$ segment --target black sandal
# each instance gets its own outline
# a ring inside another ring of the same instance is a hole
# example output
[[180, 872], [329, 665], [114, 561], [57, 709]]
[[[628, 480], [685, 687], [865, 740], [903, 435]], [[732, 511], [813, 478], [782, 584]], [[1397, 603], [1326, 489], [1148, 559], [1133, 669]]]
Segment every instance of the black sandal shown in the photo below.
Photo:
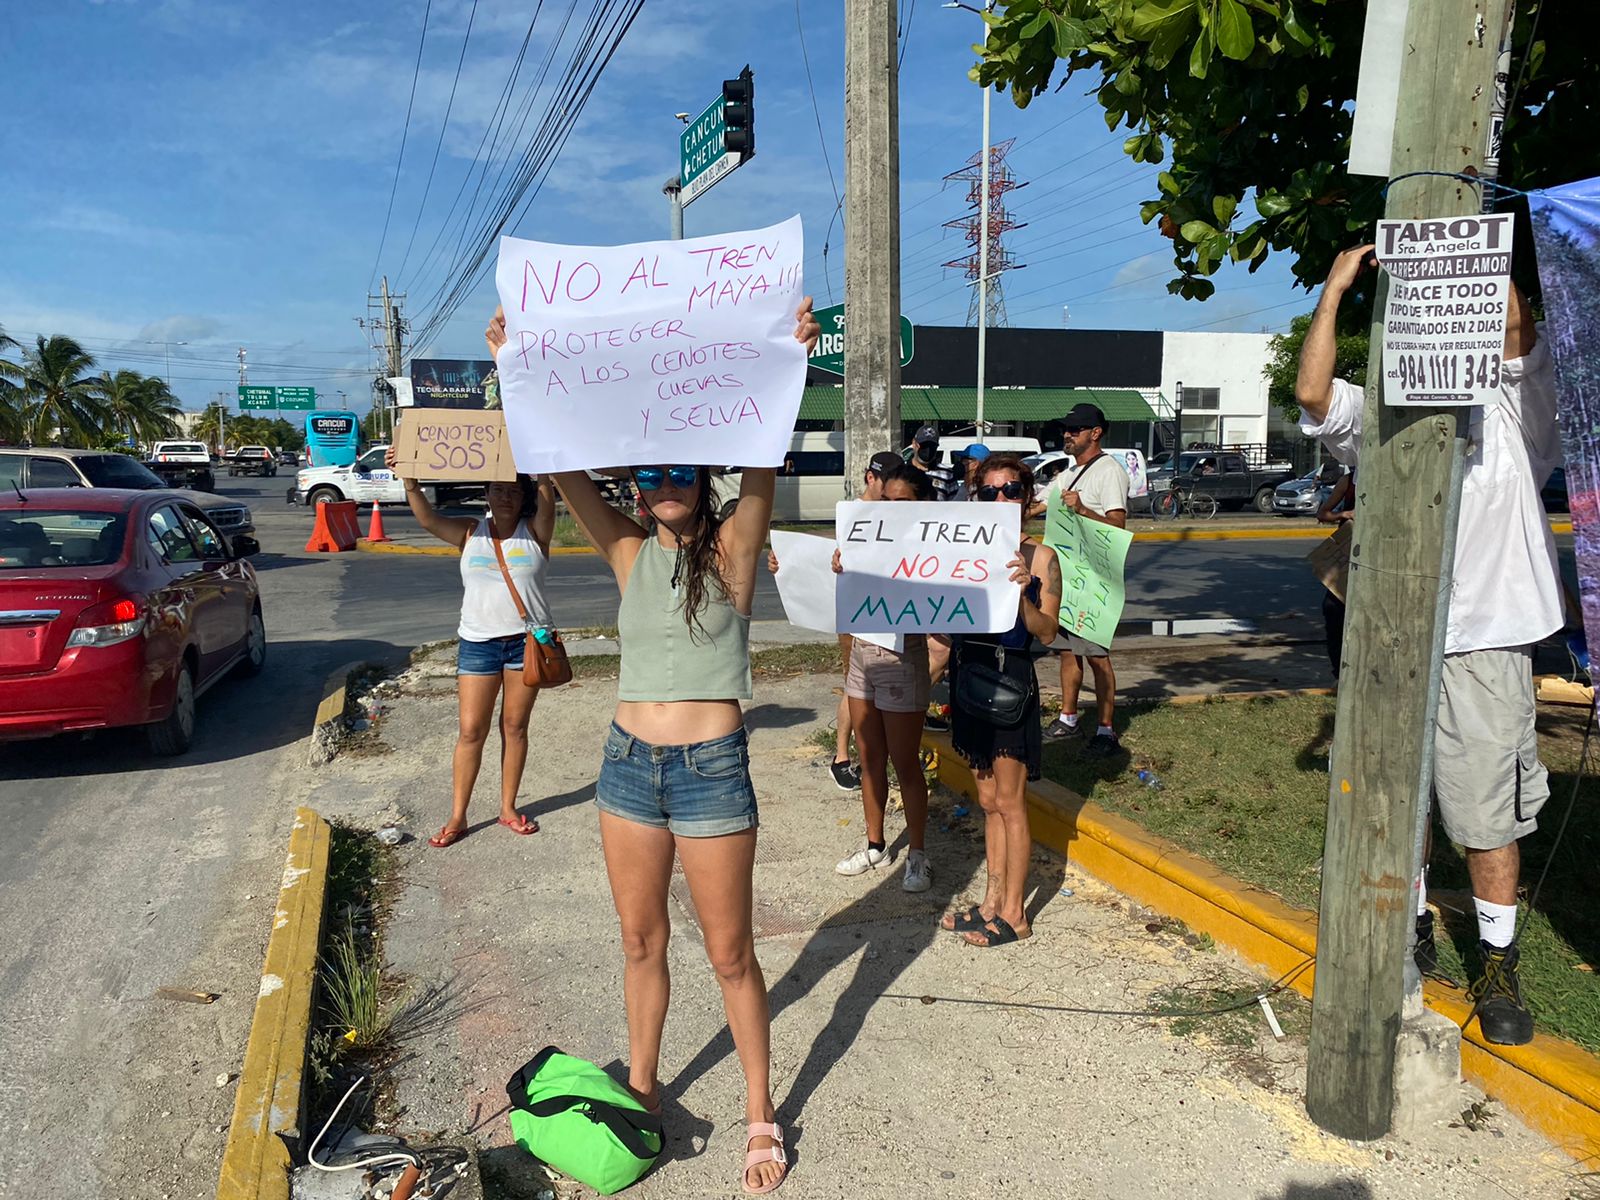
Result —
[[971, 931], [983, 935], [984, 942], [968, 942], [978, 948], [992, 948], [1017, 942], [1021, 939], [1012, 926], [1003, 919], [996, 916], [988, 922]]
[[985, 922], [981, 914], [981, 908], [980, 904], [974, 904], [967, 911], [955, 913], [951, 926], [945, 927], [941, 921], [940, 927], [945, 931], [956, 933], [982, 928]]

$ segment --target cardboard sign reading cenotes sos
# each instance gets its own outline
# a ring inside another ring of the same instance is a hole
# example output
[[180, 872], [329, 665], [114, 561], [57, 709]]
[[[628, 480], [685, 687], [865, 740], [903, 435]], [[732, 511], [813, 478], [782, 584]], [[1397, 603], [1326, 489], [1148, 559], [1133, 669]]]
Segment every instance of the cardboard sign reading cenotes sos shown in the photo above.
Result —
[[503, 414], [497, 411], [432, 409], [412, 408], [403, 413], [396, 431], [396, 470], [403, 478], [472, 481], [514, 480], [516, 473]]
[[1010, 580], [1007, 564], [1016, 556], [1020, 543], [1021, 505], [967, 503], [841, 502], [836, 509], [836, 532], [843, 570], [836, 588], [836, 627], [840, 633], [989, 633], [1007, 631], [1016, 623], [1021, 588]]
[[502, 237], [496, 275], [509, 340], [496, 356], [502, 398], [517, 465], [526, 472], [544, 472], [643, 464], [687, 464], [774, 467], [783, 464], [803, 393], [807, 352], [792, 336], [802, 291], [803, 240], [800, 218], [764, 229], [716, 236], [609, 247], [567, 246]]

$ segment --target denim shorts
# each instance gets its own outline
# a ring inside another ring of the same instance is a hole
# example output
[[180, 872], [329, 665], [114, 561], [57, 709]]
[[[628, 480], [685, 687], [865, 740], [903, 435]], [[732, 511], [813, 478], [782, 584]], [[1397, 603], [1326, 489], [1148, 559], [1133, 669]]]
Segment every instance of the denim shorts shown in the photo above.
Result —
[[669, 830], [683, 837], [717, 837], [740, 832], [758, 826], [757, 803], [749, 772], [748, 735], [743, 728], [723, 737], [689, 745], [655, 746], [632, 736], [613, 723], [606, 738], [595, 800], [600, 810], [636, 823]]
[[521, 671], [524, 667], [525, 649], [525, 634], [482, 641], [459, 638], [457, 676], [498, 676], [507, 670]]

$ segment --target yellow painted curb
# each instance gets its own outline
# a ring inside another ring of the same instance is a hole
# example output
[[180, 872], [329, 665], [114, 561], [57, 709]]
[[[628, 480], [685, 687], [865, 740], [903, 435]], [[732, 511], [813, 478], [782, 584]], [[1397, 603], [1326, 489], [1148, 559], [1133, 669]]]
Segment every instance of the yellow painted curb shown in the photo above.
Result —
[[296, 814], [263, 967], [257, 1003], [237, 1089], [236, 1101], [219, 1177], [217, 1200], [288, 1200], [290, 1156], [278, 1133], [305, 1134], [300, 1128], [305, 1063], [329, 863], [330, 829], [326, 821], [312, 809], [301, 807]]
[[1262, 540], [1326, 538], [1330, 533], [1330, 529], [1324, 526], [1300, 527], [1289, 526], [1284, 528], [1266, 529], [1192, 529], [1165, 531], [1134, 532], [1133, 537], [1134, 542], [1170, 542], [1236, 540]]
[[[1268, 529], [1206, 529], [1192, 528], [1172, 531], [1158, 530], [1134, 532], [1133, 537], [1134, 542], [1174, 542], [1197, 541], [1301, 539], [1324, 538], [1330, 535], [1331, 527], [1312, 524], [1308, 526], [1292, 526]], [[1572, 533], [1571, 521], [1550, 522], [1551, 532], [1559, 534]]]
[[[1271, 977], [1311, 997], [1317, 914], [1290, 906], [1274, 894], [1234, 878], [1207, 861], [1060, 786], [1046, 781], [1028, 786], [1027, 797], [1032, 838], [1132, 898], [1172, 917], [1232, 948]], [[1565, 1040], [1539, 1033], [1528, 1047], [1493, 1046], [1483, 1041], [1475, 1025], [1463, 1034], [1461, 1052], [1465, 1075], [1572, 1156], [1584, 1162], [1600, 1161], [1600, 1059]], [[944, 734], [924, 733], [923, 744], [937, 752], [939, 777], [948, 787], [976, 799], [973, 777]], [[1427, 1004], [1462, 1026], [1471, 1008], [1461, 993], [1430, 982], [1423, 993]]]
[[[363, 552], [380, 554], [442, 556], [454, 558], [460, 558], [460, 552], [442, 544], [437, 546], [427, 545], [421, 546], [396, 542], [373, 543], [364, 538], [357, 541], [356, 550]], [[549, 553], [553, 556], [579, 554], [591, 555], [597, 553], [590, 547], [552, 547]]]

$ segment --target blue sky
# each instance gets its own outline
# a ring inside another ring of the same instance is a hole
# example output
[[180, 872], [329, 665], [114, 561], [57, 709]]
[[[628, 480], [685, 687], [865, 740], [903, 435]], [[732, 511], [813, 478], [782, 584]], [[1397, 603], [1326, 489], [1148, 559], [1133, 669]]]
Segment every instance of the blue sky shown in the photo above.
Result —
[[[359, 327], [374, 266], [407, 294], [407, 315], [420, 323], [456, 255], [454, 233], [426, 254], [474, 163], [538, 0], [433, 0], [388, 237], [378, 256], [427, 0], [245, 3], [234, 0], [18, 0], [0, 59], [8, 185], [0, 194], [0, 224], [11, 234], [0, 270], [0, 324], [20, 339], [57, 331], [78, 337], [107, 365], [167, 374], [187, 408], [234, 391], [236, 348], [247, 347], [251, 383], [306, 384], [365, 409], [374, 358]], [[543, 186], [508, 232], [555, 242], [616, 243], [666, 236], [668, 211], [659, 186], [676, 168], [678, 111], [699, 112], [747, 61], [757, 77], [757, 156], [686, 210], [689, 236], [770, 224], [798, 211], [806, 221], [807, 284], [820, 305], [842, 297], [843, 234], [828, 173], [843, 188], [843, 3], [833, 0], [799, 5], [817, 105], [807, 84], [793, 0], [647, 0]], [[1013, 215], [1027, 225], [1006, 239], [1022, 269], [1004, 279], [1011, 325], [1060, 327], [1066, 304], [1072, 328], [1279, 329], [1313, 301], [1290, 286], [1287, 262], [1274, 261], [1255, 275], [1225, 266], [1214, 299], [1199, 305], [1167, 296], [1169, 243], [1138, 221], [1138, 202], [1155, 194], [1155, 171], [1125, 158], [1081, 80], [1018, 111], [1004, 95], [993, 100], [994, 139], [1015, 138]], [[968, 292], [958, 273], [940, 268], [967, 248], [942, 222], [966, 213], [965, 188], [941, 182], [980, 147], [981, 92], [965, 78], [980, 19], [929, 0], [905, 0], [901, 95], [903, 310], [919, 324], [963, 324]], [[440, 357], [477, 356], [494, 289], [487, 276], [430, 346]], [[528, 61], [558, 47], [557, 72], [593, 0], [543, 0]], [[447, 127], [441, 130], [470, 14], [473, 24]], [[527, 131], [537, 128], [551, 98], [549, 85], [534, 98]], [[424, 187], [437, 145], [440, 155], [424, 205]], [[559, 23], [576, 9], [562, 42]]]

